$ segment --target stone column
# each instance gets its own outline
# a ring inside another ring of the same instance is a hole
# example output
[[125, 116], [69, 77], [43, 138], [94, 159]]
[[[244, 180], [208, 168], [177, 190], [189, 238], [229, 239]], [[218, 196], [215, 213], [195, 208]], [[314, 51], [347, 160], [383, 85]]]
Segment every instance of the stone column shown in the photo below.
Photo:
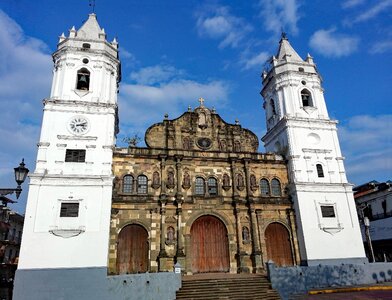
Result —
[[250, 185], [250, 181], [249, 166], [249, 159], [243, 159], [245, 174], [246, 193], [246, 197], [248, 200], [250, 196], [252, 196]]
[[160, 200], [161, 204], [161, 208], [160, 212], [161, 216], [160, 229], [160, 240], [159, 265], [159, 270], [160, 272], [167, 271], [166, 269], [168, 257], [165, 248], [166, 231], [165, 226], [166, 202]]
[[161, 181], [161, 199], [162, 197], [162, 196], [166, 196], [166, 182], [165, 184], [166, 176], [166, 170], [165, 168], [166, 164], [166, 160], [167, 156], [165, 155], [160, 155], [159, 157], [161, 160], [161, 165], [160, 163], [161, 171], [160, 169]]
[[293, 209], [287, 209], [286, 211], [291, 233], [291, 243], [293, 254], [292, 252], [293, 257], [294, 265], [298, 265], [300, 262], [300, 255], [298, 247], [298, 242], [296, 229], [295, 220], [295, 214]]
[[232, 196], [234, 201], [237, 201], [239, 196], [237, 192], [235, 181], [236, 170], [235, 161], [236, 163], [235, 159], [230, 159], [231, 172], [232, 192]]
[[191, 247], [191, 236], [190, 234], [186, 234], [185, 237], [185, 247], [187, 250], [187, 258], [185, 264], [185, 271], [187, 275], [192, 275], [192, 257], [193, 255]]
[[185, 267], [185, 262], [184, 243], [183, 236], [182, 217], [182, 204], [181, 202], [177, 202], [177, 248], [176, 257], [178, 264], [179, 262], [184, 270]]
[[182, 161], [182, 156], [175, 156], [176, 162], [176, 173], [177, 177], [176, 196], [177, 200], [182, 197], [182, 166], [181, 159]]
[[238, 266], [237, 267], [237, 271], [241, 273], [248, 273], [250, 272], [249, 268], [247, 268], [245, 260], [248, 256], [246, 252], [244, 251], [243, 246], [242, 232], [241, 221], [241, 209], [238, 207], [239, 203], [237, 203], [234, 209], [236, 218], [236, 224], [237, 244], [237, 262]]
[[257, 223], [255, 208], [253, 203], [249, 203], [249, 211], [251, 219], [252, 235], [252, 243], [253, 241], [252, 248], [253, 248], [252, 255], [254, 268], [253, 272], [255, 273], [259, 273], [261, 272], [263, 268], [261, 255], [260, 246], [259, 233]]

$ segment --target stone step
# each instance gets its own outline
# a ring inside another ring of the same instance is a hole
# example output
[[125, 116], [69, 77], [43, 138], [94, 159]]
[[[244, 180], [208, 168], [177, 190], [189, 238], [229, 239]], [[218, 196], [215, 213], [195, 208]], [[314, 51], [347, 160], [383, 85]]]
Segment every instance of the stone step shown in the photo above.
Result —
[[270, 284], [266, 277], [262, 275], [254, 274], [203, 274], [199, 275], [186, 277], [182, 282], [182, 288], [177, 292], [176, 297], [177, 300], [226, 300], [254, 300], [259, 299], [272, 300], [276, 300], [280, 299], [278, 293], [272, 289]]

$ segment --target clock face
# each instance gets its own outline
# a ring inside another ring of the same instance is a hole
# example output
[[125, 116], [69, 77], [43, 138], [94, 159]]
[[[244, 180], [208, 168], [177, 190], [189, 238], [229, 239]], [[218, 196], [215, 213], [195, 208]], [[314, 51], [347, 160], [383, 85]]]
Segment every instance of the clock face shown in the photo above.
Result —
[[89, 123], [88, 123], [87, 119], [81, 116], [76, 116], [71, 119], [69, 123], [69, 129], [72, 133], [77, 134], [84, 134], [88, 131], [89, 127]]

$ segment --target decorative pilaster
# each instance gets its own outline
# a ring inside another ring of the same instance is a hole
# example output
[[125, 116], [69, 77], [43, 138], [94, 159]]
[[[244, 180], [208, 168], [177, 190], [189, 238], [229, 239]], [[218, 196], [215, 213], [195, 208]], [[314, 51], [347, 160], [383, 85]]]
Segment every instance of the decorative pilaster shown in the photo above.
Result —
[[166, 160], [167, 156], [165, 155], [160, 155], [159, 157], [161, 160], [161, 165], [160, 163], [161, 171], [160, 169], [161, 175], [161, 197], [166, 195], [166, 184], [165, 180], [166, 176], [166, 172], [165, 168], [166, 164]]
[[251, 219], [252, 235], [252, 255], [254, 268], [253, 272], [256, 273], [260, 273], [263, 269], [260, 245], [259, 233], [257, 223], [256, 214], [254, 206], [252, 203], [249, 203], [249, 211]]

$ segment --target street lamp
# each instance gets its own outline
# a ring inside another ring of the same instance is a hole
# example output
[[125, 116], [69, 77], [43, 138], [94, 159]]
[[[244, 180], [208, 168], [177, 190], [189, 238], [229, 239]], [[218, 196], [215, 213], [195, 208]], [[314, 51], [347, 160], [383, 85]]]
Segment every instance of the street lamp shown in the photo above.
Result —
[[22, 190], [21, 185], [25, 180], [29, 171], [25, 166], [24, 159], [22, 159], [22, 161], [18, 167], [14, 168], [15, 176], [15, 180], [17, 183], [17, 188], [0, 188], [0, 196], [3, 196], [14, 193], [15, 191], [16, 197], [18, 199]]
[[372, 262], [375, 262], [375, 258], [373, 248], [371, 239], [370, 234], [370, 229], [369, 231], [370, 223], [369, 219], [366, 215], [363, 220], [364, 222], [365, 230], [365, 234], [370, 251], [371, 256], [372, 260]]

